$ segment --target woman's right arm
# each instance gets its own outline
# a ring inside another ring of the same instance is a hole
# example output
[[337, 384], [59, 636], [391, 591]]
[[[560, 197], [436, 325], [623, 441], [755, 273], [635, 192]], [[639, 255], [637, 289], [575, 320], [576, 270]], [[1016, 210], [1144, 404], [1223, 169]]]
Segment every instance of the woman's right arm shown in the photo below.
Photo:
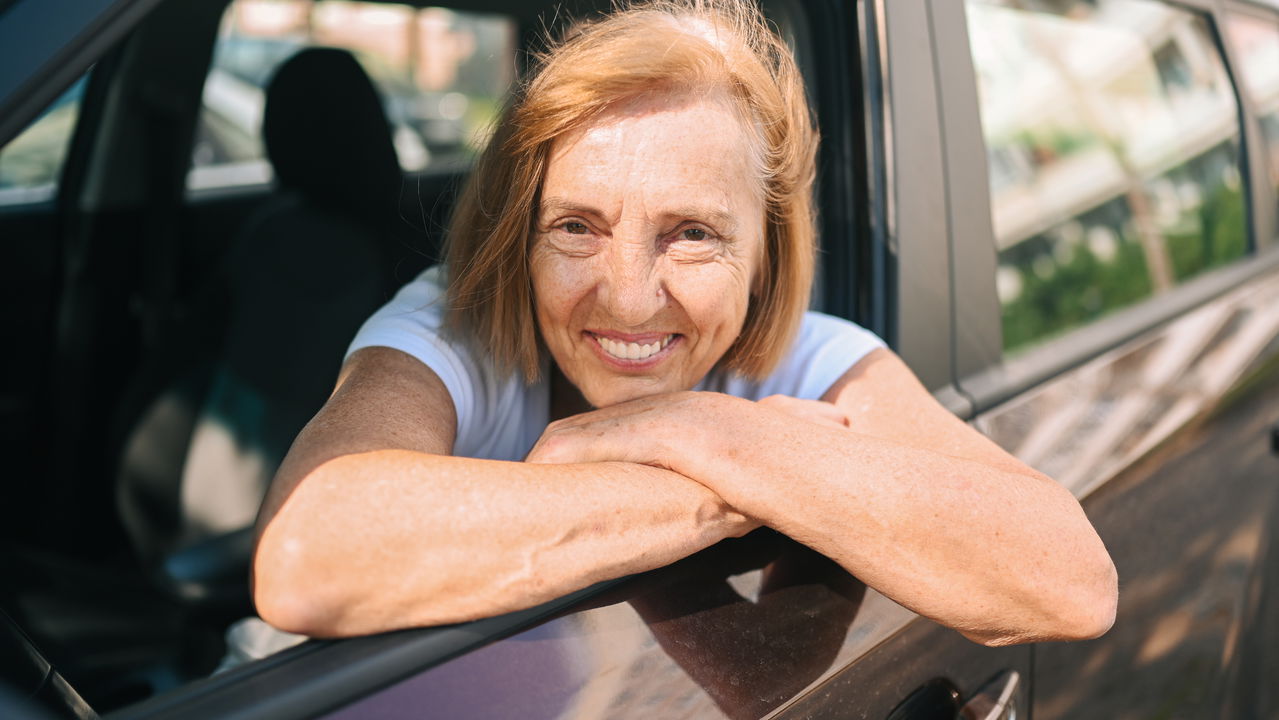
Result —
[[254, 599], [261, 617], [278, 628], [311, 636], [343, 636], [477, 619], [540, 604], [596, 582], [662, 566], [728, 537], [743, 534], [756, 526], [701, 484], [666, 470], [626, 463], [544, 465], [451, 457], [457, 418], [450, 397], [441, 380], [422, 363], [400, 351], [370, 347], [354, 354], [344, 367], [336, 392], [297, 438], [274, 479], [259, 516], [253, 572]]

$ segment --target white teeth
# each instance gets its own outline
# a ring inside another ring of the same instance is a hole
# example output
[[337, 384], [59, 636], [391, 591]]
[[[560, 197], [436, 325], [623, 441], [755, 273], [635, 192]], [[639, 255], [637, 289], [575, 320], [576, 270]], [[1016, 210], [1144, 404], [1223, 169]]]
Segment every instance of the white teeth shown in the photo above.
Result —
[[619, 359], [638, 360], [646, 359], [656, 354], [666, 347], [675, 336], [669, 335], [660, 340], [649, 344], [627, 343], [615, 341], [601, 336], [594, 336], [602, 348], [610, 355]]

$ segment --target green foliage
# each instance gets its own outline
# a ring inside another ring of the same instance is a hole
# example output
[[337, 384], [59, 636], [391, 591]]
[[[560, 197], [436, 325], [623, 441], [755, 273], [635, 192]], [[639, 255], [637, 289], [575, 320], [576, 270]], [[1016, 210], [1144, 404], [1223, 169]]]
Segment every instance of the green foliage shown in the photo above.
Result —
[[1190, 218], [1190, 230], [1165, 233], [1175, 279], [1181, 282], [1210, 268], [1217, 267], [1243, 256], [1247, 250], [1246, 212], [1241, 190], [1220, 185]]
[[1112, 310], [1129, 305], [1151, 294], [1152, 286], [1142, 249], [1138, 243], [1125, 237], [1110, 262], [1103, 261], [1083, 242], [1076, 246], [1067, 262], [1055, 264], [1055, 271], [1043, 278], [1025, 266], [1021, 267], [1023, 287], [1019, 297], [1003, 307], [1004, 343], [1006, 350], [1014, 350], [1038, 342], [1095, 319]]
[[[1010, 352], [1036, 344], [1150, 296], [1154, 289], [1141, 245], [1130, 228], [1124, 229], [1113, 258], [1103, 260], [1084, 242], [1077, 242], [1069, 251], [1055, 253], [1064, 256], [1064, 261], [1050, 252], [1054, 242], [1048, 235], [1034, 238], [1001, 254], [1000, 263], [1018, 269], [1023, 286], [1019, 295], [1003, 307], [1004, 348]], [[1210, 268], [1221, 266], [1247, 253], [1246, 212], [1241, 189], [1219, 184], [1197, 209], [1188, 212], [1164, 234], [1175, 280], [1178, 284]], [[1032, 269], [1038, 263], [1041, 273]]]

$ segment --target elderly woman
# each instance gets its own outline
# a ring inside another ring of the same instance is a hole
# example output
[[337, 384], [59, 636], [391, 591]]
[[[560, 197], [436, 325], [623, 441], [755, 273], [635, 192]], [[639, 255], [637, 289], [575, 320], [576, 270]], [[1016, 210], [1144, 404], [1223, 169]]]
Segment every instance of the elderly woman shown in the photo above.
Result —
[[764, 524], [812, 547], [889, 597], [986, 645], [1095, 637], [1111, 626], [1116, 604], [1116, 575], [1108, 554], [1074, 498], [1050, 479], [1018, 462], [941, 408], [899, 359], [869, 332], [842, 320], [806, 311], [815, 254], [812, 191], [816, 137], [797, 68], [784, 45], [745, 2], [646, 2], [576, 29], [545, 56], [504, 115], [454, 214], [445, 266], [431, 269], [406, 287], [359, 331], [330, 401], [300, 435], [276, 477], [261, 514], [254, 572], [256, 604], [263, 618], [279, 628], [315, 636], [340, 636], [479, 618], [534, 605], [602, 580], [658, 567]]

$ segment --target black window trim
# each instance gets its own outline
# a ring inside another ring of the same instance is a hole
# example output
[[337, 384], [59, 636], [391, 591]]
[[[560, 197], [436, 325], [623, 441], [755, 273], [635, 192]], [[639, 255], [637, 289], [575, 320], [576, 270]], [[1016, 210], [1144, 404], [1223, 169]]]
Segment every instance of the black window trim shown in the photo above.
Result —
[[[102, 56], [162, 0], [17, 0], [4, 9], [0, 29], [0, 43], [28, 48], [21, 63], [0, 69], [0, 146], [4, 145], [21, 131], [51, 102], [82, 75], [94, 61]], [[94, 20], [88, 24], [80, 21], [88, 13], [93, 13]], [[30, 27], [41, 27], [40, 33], [30, 33]]]

